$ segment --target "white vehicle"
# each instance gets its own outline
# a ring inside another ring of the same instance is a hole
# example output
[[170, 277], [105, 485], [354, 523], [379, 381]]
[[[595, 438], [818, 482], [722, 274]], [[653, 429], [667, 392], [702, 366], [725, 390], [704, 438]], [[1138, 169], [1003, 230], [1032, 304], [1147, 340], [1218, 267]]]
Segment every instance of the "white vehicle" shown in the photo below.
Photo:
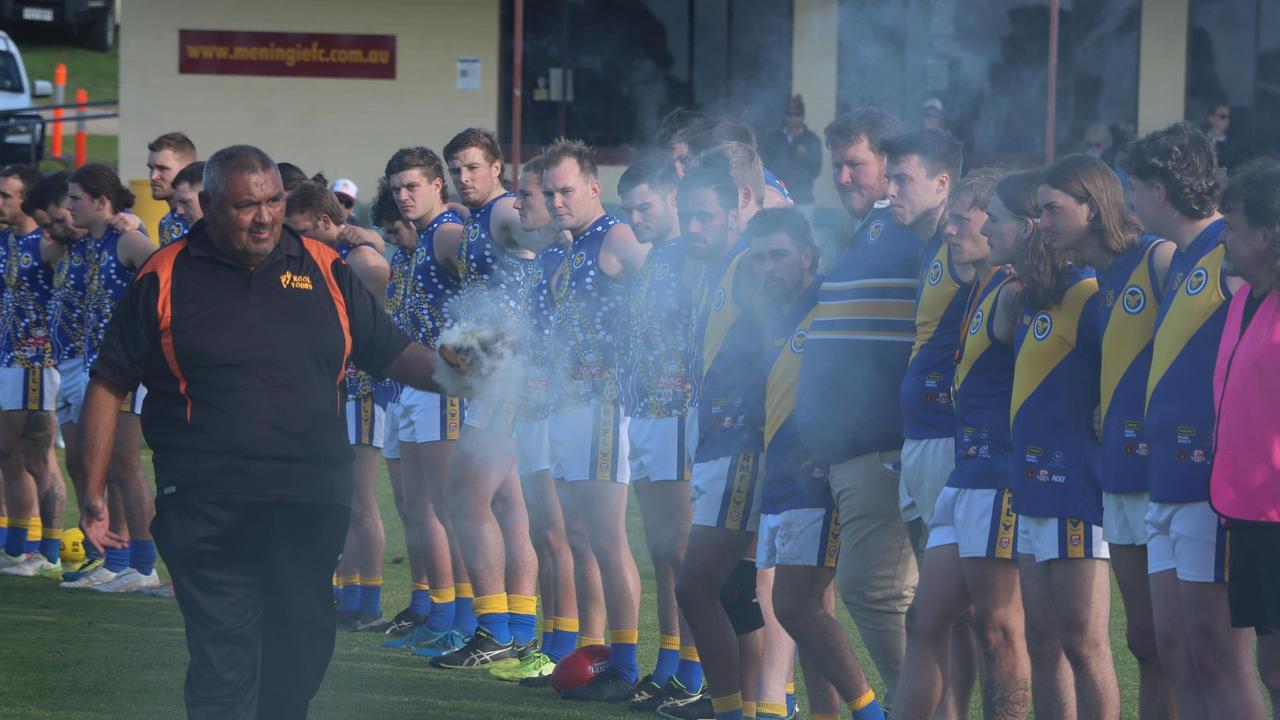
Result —
[[10, 114], [11, 111], [33, 107], [33, 99], [52, 96], [52, 84], [46, 80], [37, 80], [32, 84], [28, 77], [20, 51], [7, 33], [0, 31], [0, 138], [4, 139], [0, 147], [0, 161], [5, 163], [37, 161], [43, 156], [43, 126], [15, 127], [7, 125], [15, 120], [39, 118], [33, 113]]

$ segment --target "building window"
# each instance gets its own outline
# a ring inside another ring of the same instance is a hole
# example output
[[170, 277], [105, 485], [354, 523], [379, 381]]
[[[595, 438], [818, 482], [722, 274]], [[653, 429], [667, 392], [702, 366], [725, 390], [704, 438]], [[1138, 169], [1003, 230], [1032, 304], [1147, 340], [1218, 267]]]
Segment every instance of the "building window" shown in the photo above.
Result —
[[[791, 80], [791, 0], [736, 0], [524, 0], [522, 138], [525, 160], [559, 135], [581, 138], [596, 147], [603, 162], [625, 162], [633, 150], [650, 142], [661, 119], [678, 106], [740, 117], [760, 130], [782, 122]], [[513, 0], [503, 0], [503, 58], [501, 76], [501, 136], [510, 139]]]
[[1210, 111], [1225, 113], [1230, 118], [1225, 141], [1219, 145], [1219, 159], [1229, 169], [1256, 155], [1280, 153], [1280, 6], [1269, 0], [1191, 0], [1187, 67], [1186, 118], [1195, 124], [1208, 127]]

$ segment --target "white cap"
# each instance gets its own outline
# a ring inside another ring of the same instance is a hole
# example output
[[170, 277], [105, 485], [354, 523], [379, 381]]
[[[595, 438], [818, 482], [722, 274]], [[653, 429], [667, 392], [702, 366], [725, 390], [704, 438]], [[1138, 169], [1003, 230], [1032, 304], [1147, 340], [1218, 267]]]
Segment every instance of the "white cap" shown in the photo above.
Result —
[[923, 109], [925, 112], [932, 111], [942, 115], [943, 109], [943, 104], [941, 100], [935, 97], [929, 97], [923, 104]]
[[344, 195], [354, 202], [357, 198], [358, 189], [356, 184], [352, 180], [345, 178], [339, 178], [333, 182], [331, 189], [332, 192], [338, 195]]

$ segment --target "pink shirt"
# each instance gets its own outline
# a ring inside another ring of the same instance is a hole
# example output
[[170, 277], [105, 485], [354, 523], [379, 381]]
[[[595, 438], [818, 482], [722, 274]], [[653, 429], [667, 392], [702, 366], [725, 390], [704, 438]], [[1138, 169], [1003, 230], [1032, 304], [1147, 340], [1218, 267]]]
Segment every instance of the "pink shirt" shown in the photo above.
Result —
[[1280, 296], [1271, 292], [1263, 300], [1243, 336], [1241, 325], [1250, 288], [1246, 283], [1232, 298], [1219, 348], [1214, 376], [1215, 401], [1217, 408], [1216, 442], [1210, 487], [1211, 505], [1224, 517], [1249, 521], [1280, 522]]

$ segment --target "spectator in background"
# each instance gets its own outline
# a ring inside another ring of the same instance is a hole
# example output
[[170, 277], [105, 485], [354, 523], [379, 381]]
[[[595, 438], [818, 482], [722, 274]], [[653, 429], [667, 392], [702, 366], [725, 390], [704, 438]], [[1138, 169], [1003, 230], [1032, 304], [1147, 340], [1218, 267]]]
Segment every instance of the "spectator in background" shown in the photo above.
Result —
[[358, 187], [352, 180], [345, 178], [340, 178], [334, 181], [330, 189], [334, 193], [345, 212], [345, 217], [341, 219], [341, 224], [351, 224], [357, 222], [355, 210], [358, 193]]
[[1082, 151], [1086, 155], [1101, 159], [1109, 165], [1113, 164], [1116, 153], [1116, 149], [1111, 130], [1105, 123], [1099, 121], [1091, 124], [1085, 132]]
[[935, 97], [930, 97], [923, 102], [922, 111], [922, 127], [943, 130], [948, 130], [944, 112], [944, 107], [942, 101]]
[[762, 149], [766, 165], [773, 170], [786, 186], [795, 204], [807, 217], [811, 217], [814, 200], [814, 183], [821, 169], [822, 157], [822, 146], [817, 136], [805, 124], [805, 106], [801, 94], [791, 96], [787, 107], [784, 126], [766, 136]]
[[1229, 172], [1248, 158], [1247, 149], [1230, 133], [1231, 123], [1231, 108], [1226, 102], [1214, 102], [1209, 105], [1203, 129], [1212, 143], [1218, 166]]
[[1248, 164], [1226, 187], [1222, 204], [1228, 228], [1225, 266], [1247, 282], [1232, 296], [1218, 352], [1214, 381], [1218, 440], [1210, 483], [1210, 500], [1215, 510], [1228, 522], [1232, 534], [1227, 587], [1232, 626], [1256, 629], [1259, 671], [1274, 704], [1280, 704], [1280, 579], [1280, 561], [1274, 551], [1280, 542], [1280, 489], [1275, 481], [1280, 471], [1275, 448], [1280, 426], [1273, 408], [1280, 399], [1280, 381], [1274, 371], [1274, 360], [1280, 346], [1280, 163], [1268, 160]]

